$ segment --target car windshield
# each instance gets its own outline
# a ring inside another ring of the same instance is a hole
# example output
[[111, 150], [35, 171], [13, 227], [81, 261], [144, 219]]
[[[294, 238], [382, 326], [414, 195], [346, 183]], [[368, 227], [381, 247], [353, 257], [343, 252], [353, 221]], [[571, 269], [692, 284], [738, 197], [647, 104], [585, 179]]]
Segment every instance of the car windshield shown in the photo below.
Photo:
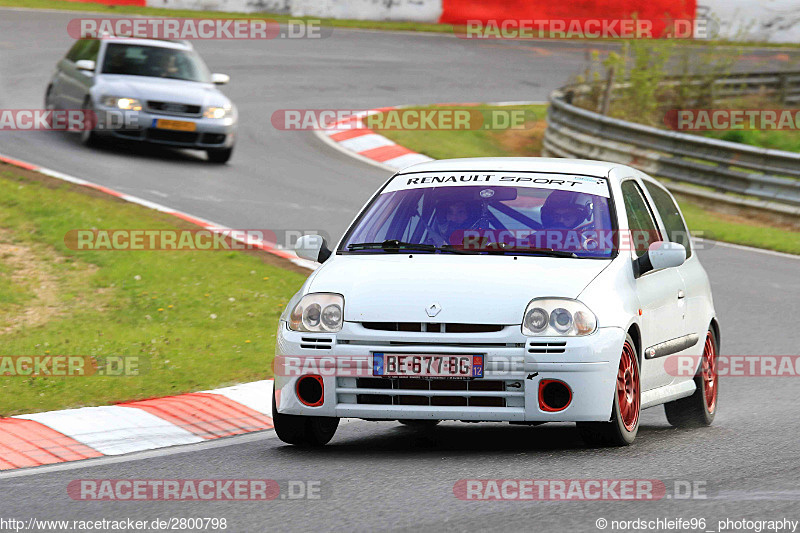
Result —
[[101, 73], [107, 74], [116, 74], [174, 79], [210, 83], [210, 73], [198, 55], [193, 51], [153, 46], [122, 44], [109, 44], [106, 50]]
[[[528, 186], [446, 186], [407, 189], [384, 192], [371, 203], [345, 238], [339, 252], [344, 253], [396, 253], [403, 252], [538, 255], [589, 258], [611, 258], [616, 248], [608, 197], [560, 188], [543, 188]], [[600, 183], [607, 192], [606, 182], [594, 178], [593, 187]]]

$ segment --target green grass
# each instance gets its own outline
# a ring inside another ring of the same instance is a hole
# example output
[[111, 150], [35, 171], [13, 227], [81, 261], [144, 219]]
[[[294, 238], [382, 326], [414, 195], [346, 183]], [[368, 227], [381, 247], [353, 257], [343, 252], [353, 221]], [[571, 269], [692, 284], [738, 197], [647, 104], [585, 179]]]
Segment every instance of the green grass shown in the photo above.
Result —
[[[139, 206], [85, 194], [68, 185], [39, 183], [5, 165], [0, 168], [0, 244], [12, 246], [35, 266], [36, 296], [15, 295], [9, 284], [10, 269], [0, 267], [0, 355], [138, 356], [143, 370], [139, 376], [111, 377], [0, 377], [0, 416], [86, 405], [102, 405], [120, 401], [175, 394], [261, 379], [271, 374], [271, 360], [274, 353], [276, 323], [283, 307], [304, 281], [305, 275], [270, 265], [257, 255], [232, 251], [74, 251], [67, 248], [63, 239], [69, 229], [94, 228], [174, 229], [191, 227], [169, 216]], [[14, 324], [30, 309], [43, 316], [38, 323]]]
[[687, 221], [688, 226], [697, 233], [697, 230], [702, 230], [702, 236], [714, 240], [728, 242], [800, 255], [800, 231], [791, 231], [769, 226], [727, 220], [716, 213], [705, 210], [696, 204], [686, 201], [678, 201]]
[[460, 157], [504, 156], [523, 155], [527, 156], [538, 155], [541, 149], [541, 142], [547, 105], [500, 107], [481, 105], [477, 106], [429, 106], [408, 108], [413, 111], [424, 110], [461, 109], [480, 112], [486, 119], [485, 124], [489, 124], [490, 113], [497, 111], [520, 111], [524, 116], [524, 129], [479, 129], [455, 131], [451, 130], [401, 130], [375, 129], [375, 131], [399, 144], [437, 159]]
[[[410, 149], [437, 159], [460, 157], [536, 156], [540, 154], [541, 142], [532, 136], [527, 143], [525, 138], [515, 139], [513, 132], [491, 131], [390, 131], [382, 130], [381, 134]], [[690, 229], [701, 232], [710, 238], [717, 240], [795, 254], [800, 254], [800, 232], [774, 227], [757, 222], [746, 221], [740, 217], [729, 217], [708, 211], [693, 202], [683, 201], [681, 205]], [[525, 106], [530, 108], [528, 113], [540, 120], [544, 119], [547, 106]], [[538, 128], [524, 131], [537, 132]], [[478, 109], [486, 109], [485, 105]]]

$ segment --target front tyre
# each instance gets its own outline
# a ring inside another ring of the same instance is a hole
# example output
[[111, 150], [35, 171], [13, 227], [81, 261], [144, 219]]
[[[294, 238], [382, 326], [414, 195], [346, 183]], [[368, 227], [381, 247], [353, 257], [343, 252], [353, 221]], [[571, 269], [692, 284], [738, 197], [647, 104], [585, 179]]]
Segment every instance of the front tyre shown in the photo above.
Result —
[[630, 335], [626, 335], [617, 375], [611, 420], [607, 422], [577, 422], [577, 428], [582, 438], [589, 446], [626, 446], [632, 444], [638, 432], [641, 407], [641, 396], [639, 364], [634, 342]]
[[289, 415], [279, 413], [276, 406], [275, 396], [273, 392], [272, 399], [272, 415], [275, 431], [280, 440], [288, 444], [303, 447], [320, 447], [325, 445], [333, 438], [339, 423], [339, 418]]
[[718, 400], [717, 342], [714, 332], [709, 329], [706, 339], [701, 364], [694, 378], [696, 389], [693, 395], [670, 402], [664, 404], [667, 420], [672, 426], [680, 428], [693, 428], [709, 426], [713, 422], [716, 412]]
[[223, 164], [227, 162], [231, 157], [233, 151], [233, 147], [228, 148], [220, 149], [208, 149], [206, 150], [209, 161], [213, 163], [219, 164]]
[[97, 120], [91, 99], [87, 98], [82, 107], [83, 114], [83, 122], [82, 129], [80, 133], [81, 137], [81, 143], [88, 147], [98, 146], [99, 142], [99, 136], [96, 131], [97, 125]]
[[45, 109], [49, 111], [52, 111], [56, 108], [53, 102], [52, 97], [53, 86], [50, 84], [47, 88], [44, 101]]

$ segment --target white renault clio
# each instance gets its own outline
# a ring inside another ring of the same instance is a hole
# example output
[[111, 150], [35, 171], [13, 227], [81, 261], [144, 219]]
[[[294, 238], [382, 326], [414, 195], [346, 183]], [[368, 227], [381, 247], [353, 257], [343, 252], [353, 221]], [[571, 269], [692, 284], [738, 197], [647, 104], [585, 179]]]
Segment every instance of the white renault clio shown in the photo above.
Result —
[[[637, 434], [641, 409], [664, 404], [669, 423], [681, 427], [709, 425], [716, 415], [718, 389], [716, 361], [720, 335], [707, 275], [692, 247], [682, 214], [670, 193], [650, 177], [628, 166], [592, 161], [533, 158], [482, 158], [434, 161], [409, 167], [392, 177], [368, 202], [333, 252], [319, 236], [304, 236], [298, 243], [298, 255], [322, 263], [289, 303], [278, 326], [273, 414], [276, 432], [285, 443], [322, 446], [333, 437], [340, 417], [399, 421], [407, 425], [432, 426], [442, 420], [503, 421], [514, 423], [576, 422], [583, 439], [591, 445], [629, 445]], [[690, 373], [677, 373], [668, 356], [692, 356]]]

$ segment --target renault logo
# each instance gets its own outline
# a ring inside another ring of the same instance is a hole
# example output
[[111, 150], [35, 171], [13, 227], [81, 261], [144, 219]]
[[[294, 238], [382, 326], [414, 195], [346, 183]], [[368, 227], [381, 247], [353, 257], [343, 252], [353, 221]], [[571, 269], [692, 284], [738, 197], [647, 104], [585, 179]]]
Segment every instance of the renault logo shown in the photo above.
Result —
[[432, 318], [436, 316], [441, 310], [441, 306], [437, 303], [432, 303], [431, 305], [426, 308], [427, 315]]

